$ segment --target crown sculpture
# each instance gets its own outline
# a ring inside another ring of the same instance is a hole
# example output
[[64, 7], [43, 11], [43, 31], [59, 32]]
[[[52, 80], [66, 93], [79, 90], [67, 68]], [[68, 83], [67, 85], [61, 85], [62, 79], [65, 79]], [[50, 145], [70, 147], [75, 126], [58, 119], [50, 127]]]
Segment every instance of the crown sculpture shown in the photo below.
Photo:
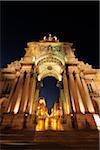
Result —
[[59, 42], [59, 41], [56, 36], [51, 37], [53, 36], [51, 35], [50, 33], [48, 37], [44, 36], [42, 41], [40, 42]]

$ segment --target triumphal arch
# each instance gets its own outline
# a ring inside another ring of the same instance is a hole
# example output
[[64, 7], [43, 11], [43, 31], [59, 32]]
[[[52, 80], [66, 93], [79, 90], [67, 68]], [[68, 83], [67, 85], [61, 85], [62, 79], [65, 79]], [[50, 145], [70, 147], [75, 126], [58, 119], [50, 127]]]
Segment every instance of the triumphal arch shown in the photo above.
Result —
[[[5, 68], [1, 69], [0, 78], [1, 87], [0, 94], [1, 115], [1, 119], [0, 121], [2, 129], [9, 127], [12, 129], [24, 129], [40, 131], [49, 130], [64, 130], [83, 129], [88, 128], [93, 129], [100, 128], [100, 120], [99, 116], [100, 104], [100, 69], [93, 69], [91, 65], [82, 61], [80, 61], [76, 58], [74, 53], [75, 49], [72, 43], [64, 42], [59, 41], [56, 36], [51, 36], [50, 33], [48, 37], [44, 36], [44, 38], [38, 42], [31, 42], [27, 43], [27, 48], [25, 48], [26, 54], [20, 59], [22, 60], [12, 62]], [[56, 78], [58, 87], [60, 92], [59, 100], [54, 105], [51, 111], [51, 114], [48, 113], [48, 109], [45, 102], [45, 99], [39, 95], [42, 84], [43, 79], [48, 76]]]

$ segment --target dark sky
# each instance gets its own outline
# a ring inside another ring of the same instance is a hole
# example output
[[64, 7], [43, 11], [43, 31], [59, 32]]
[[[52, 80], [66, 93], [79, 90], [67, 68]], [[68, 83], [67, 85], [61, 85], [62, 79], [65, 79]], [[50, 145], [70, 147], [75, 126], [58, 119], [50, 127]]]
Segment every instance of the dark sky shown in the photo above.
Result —
[[53, 77], [47, 77], [43, 79], [43, 86], [40, 91], [40, 96], [45, 98], [47, 106], [49, 109], [49, 114], [50, 112], [51, 107], [52, 108], [55, 101], [58, 102], [59, 100], [59, 95], [60, 97], [59, 93], [60, 95], [59, 88], [55, 85], [57, 85], [57, 80]]
[[20, 2], [16, 1], [18, 2], [0, 2], [2, 3], [1, 8], [2, 8], [1, 13], [1, 26], [2, 24], [1, 31], [2, 29], [1, 40], [2, 43], [1, 48], [1, 55], [2, 53], [1, 65], [0, 67], [6, 67], [6, 64], [17, 59], [19, 60], [24, 54], [25, 53], [24, 48], [25, 47], [26, 47], [27, 42], [37, 40], [37, 41], [45, 35], [49, 33], [51, 33], [55, 35], [57, 35], [60, 40], [60, 41], [64, 41], [73, 42], [75, 47], [76, 47], [76, 51], [75, 53], [79, 60], [83, 60], [97, 68], [99, 67], [99, 6], [98, 2], [84, 2], [86, 1], [80, 2], [66, 2], [68, 1], [62, 2], [26, 2], [24, 1]]

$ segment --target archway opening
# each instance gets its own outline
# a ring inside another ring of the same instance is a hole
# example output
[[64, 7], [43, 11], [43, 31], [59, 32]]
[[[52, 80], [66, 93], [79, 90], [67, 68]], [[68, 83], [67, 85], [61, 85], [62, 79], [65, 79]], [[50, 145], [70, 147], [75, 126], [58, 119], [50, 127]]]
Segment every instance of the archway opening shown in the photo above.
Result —
[[48, 110], [49, 115], [51, 112], [51, 108], [53, 107], [54, 103], [59, 101], [59, 94], [60, 96], [59, 88], [57, 86], [57, 80], [53, 77], [45, 77], [42, 82], [43, 82], [43, 87], [41, 87], [39, 96], [46, 98], [45, 99]]

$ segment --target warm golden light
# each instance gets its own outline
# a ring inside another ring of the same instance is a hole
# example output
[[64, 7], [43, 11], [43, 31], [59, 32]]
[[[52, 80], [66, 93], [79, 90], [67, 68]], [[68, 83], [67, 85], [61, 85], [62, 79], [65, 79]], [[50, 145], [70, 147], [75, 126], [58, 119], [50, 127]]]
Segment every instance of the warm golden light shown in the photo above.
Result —
[[100, 116], [97, 114], [93, 114], [94, 120], [95, 118], [96, 125], [98, 130], [100, 130]]
[[[23, 129], [25, 128], [34, 130], [34, 126], [36, 131], [55, 130], [70, 130], [81, 129], [86, 128], [95, 129], [97, 124], [97, 129], [100, 130], [100, 118], [97, 114], [99, 110], [100, 106], [100, 69], [93, 69], [92, 66], [87, 63], [86, 64], [82, 61], [79, 61], [76, 57], [74, 52], [73, 43], [65, 42], [59, 42], [58, 38], [49, 34], [48, 36], [44, 36], [44, 38], [38, 42], [37, 41], [27, 42], [27, 48], [25, 48], [26, 53], [20, 60], [12, 62], [6, 66], [8, 67], [0, 69], [0, 81], [2, 89], [0, 89], [0, 101], [1, 119], [1, 128], [5, 128], [7, 126], [11, 126], [12, 129]], [[47, 102], [49, 98], [52, 99], [52, 94], [48, 99], [49, 94], [43, 91], [43, 92], [47, 98], [46, 102], [44, 97], [39, 97], [42, 93], [42, 87], [45, 87], [45, 82], [42, 80], [47, 77], [54, 77], [57, 81], [56, 85], [59, 93], [55, 93], [57, 91], [52, 91], [50, 86], [49, 91], [54, 93], [54, 98], [56, 96], [58, 97], [54, 105], [51, 109], [51, 114], [48, 113], [48, 109], [46, 103], [50, 104], [52, 102]]]
[[45, 129], [45, 121], [41, 119], [37, 121], [39, 122], [38, 123], [36, 127], [36, 131], [44, 131]]
[[29, 112], [29, 114], [32, 114], [32, 107], [31, 105]]
[[19, 104], [17, 103], [14, 109], [14, 114], [16, 114], [17, 113], [19, 108]]
[[14, 114], [16, 114], [18, 112], [20, 103], [20, 97], [21, 99], [20, 94], [17, 100], [17, 102], [14, 109]]
[[76, 82], [76, 86], [78, 97], [78, 98], [80, 109], [83, 114], [85, 114], [85, 110], [81, 96], [79, 91], [77, 83]]
[[42, 104], [46, 105], [45, 101], [43, 100], [45, 99], [41, 99], [40, 98], [39, 103]]
[[45, 122], [45, 130], [48, 130], [49, 128], [49, 117], [46, 117]]
[[70, 89], [71, 100], [74, 112], [76, 112], [75, 104], [74, 101], [71, 89], [71, 86]]
[[56, 130], [57, 128], [57, 123], [56, 119], [52, 118], [51, 121], [51, 128], [52, 130]]

